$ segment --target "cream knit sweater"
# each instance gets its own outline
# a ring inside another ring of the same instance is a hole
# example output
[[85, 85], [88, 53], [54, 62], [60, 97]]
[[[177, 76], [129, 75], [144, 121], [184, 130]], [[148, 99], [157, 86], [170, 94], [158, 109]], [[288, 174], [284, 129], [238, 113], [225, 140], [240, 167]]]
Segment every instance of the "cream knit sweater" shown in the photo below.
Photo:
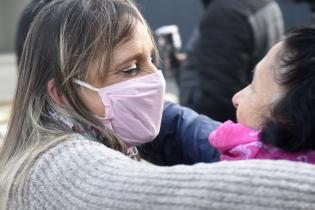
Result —
[[315, 209], [315, 166], [307, 164], [285, 161], [268, 161], [256, 160], [233, 162], [222, 162], [211, 164], [197, 164], [193, 166], [180, 165], [172, 167], [160, 167], [133, 160], [98, 143], [86, 139], [78, 135], [72, 135], [70, 138], [47, 151], [35, 162], [30, 172], [23, 199], [23, 206], [19, 206], [15, 202], [17, 198], [13, 197], [10, 204], [10, 209], [36, 209], [40, 210], [47, 209], [82, 209], [86, 210], [101, 209], [147, 209], [151, 210], [158, 209], [210, 209], [214, 210], [221, 209], [231, 210], [236, 209], [240, 210], [305, 209]]

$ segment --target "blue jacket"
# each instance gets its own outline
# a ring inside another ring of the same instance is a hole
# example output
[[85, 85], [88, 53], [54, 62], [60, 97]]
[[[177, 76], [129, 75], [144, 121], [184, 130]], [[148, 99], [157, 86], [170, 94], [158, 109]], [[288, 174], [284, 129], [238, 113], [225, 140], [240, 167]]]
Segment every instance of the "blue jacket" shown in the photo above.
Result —
[[219, 152], [209, 144], [208, 139], [209, 134], [214, 130], [215, 130], [220, 123], [211, 119], [206, 116], [197, 114], [195, 111], [170, 102], [165, 102], [160, 132], [155, 140], [138, 148], [143, 158], [155, 164], [160, 165], [192, 164], [200, 162], [214, 162], [219, 161]]

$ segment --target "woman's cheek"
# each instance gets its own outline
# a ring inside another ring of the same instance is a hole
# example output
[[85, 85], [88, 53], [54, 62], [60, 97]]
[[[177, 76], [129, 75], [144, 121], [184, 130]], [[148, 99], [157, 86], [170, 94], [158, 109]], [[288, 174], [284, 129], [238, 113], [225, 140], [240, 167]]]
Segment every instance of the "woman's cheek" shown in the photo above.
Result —
[[246, 121], [245, 122], [246, 117], [243, 112], [242, 107], [238, 107], [236, 111], [236, 114], [237, 122], [245, 125]]
[[241, 124], [250, 128], [256, 129], [258, 128], [257, 119], [258, 117], [259, 119], [259, 111], [255, 111], [253, 104], [248, 103], [244, 103], [243, 106], [239, 106], [236, 112], [237, 122]]

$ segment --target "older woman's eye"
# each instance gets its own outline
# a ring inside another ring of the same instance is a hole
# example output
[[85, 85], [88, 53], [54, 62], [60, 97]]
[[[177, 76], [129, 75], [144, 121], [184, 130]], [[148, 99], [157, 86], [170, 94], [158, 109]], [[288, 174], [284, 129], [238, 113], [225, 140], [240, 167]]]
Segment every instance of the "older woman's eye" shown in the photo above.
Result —
[[253, 83], [250, 83], [248, 86], [252, 92], [255, 92], [255, 87], [254, 89]]

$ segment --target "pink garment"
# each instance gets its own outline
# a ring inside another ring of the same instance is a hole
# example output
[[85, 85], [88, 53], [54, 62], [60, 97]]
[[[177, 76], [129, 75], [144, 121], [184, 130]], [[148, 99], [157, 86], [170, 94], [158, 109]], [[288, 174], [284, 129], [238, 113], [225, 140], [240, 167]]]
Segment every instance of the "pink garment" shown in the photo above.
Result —
[[299, 152], [291, 153], [285, 152], [273, 146], [263, 144], [259, 139], [259, 131], [249, 128], [237, 123], [233, 123], [232, 121], [227, 121], [221, 125], [214, 131], [209, 135], [209, 140], [210, 144], [214, 146], [221, 154], [220, 159], [223, 160], [235, 160], [258, 159], [271, 159], [275, 160], [277, 159], [297, 161], [311, 163], [315, 163], [315, 151]]

